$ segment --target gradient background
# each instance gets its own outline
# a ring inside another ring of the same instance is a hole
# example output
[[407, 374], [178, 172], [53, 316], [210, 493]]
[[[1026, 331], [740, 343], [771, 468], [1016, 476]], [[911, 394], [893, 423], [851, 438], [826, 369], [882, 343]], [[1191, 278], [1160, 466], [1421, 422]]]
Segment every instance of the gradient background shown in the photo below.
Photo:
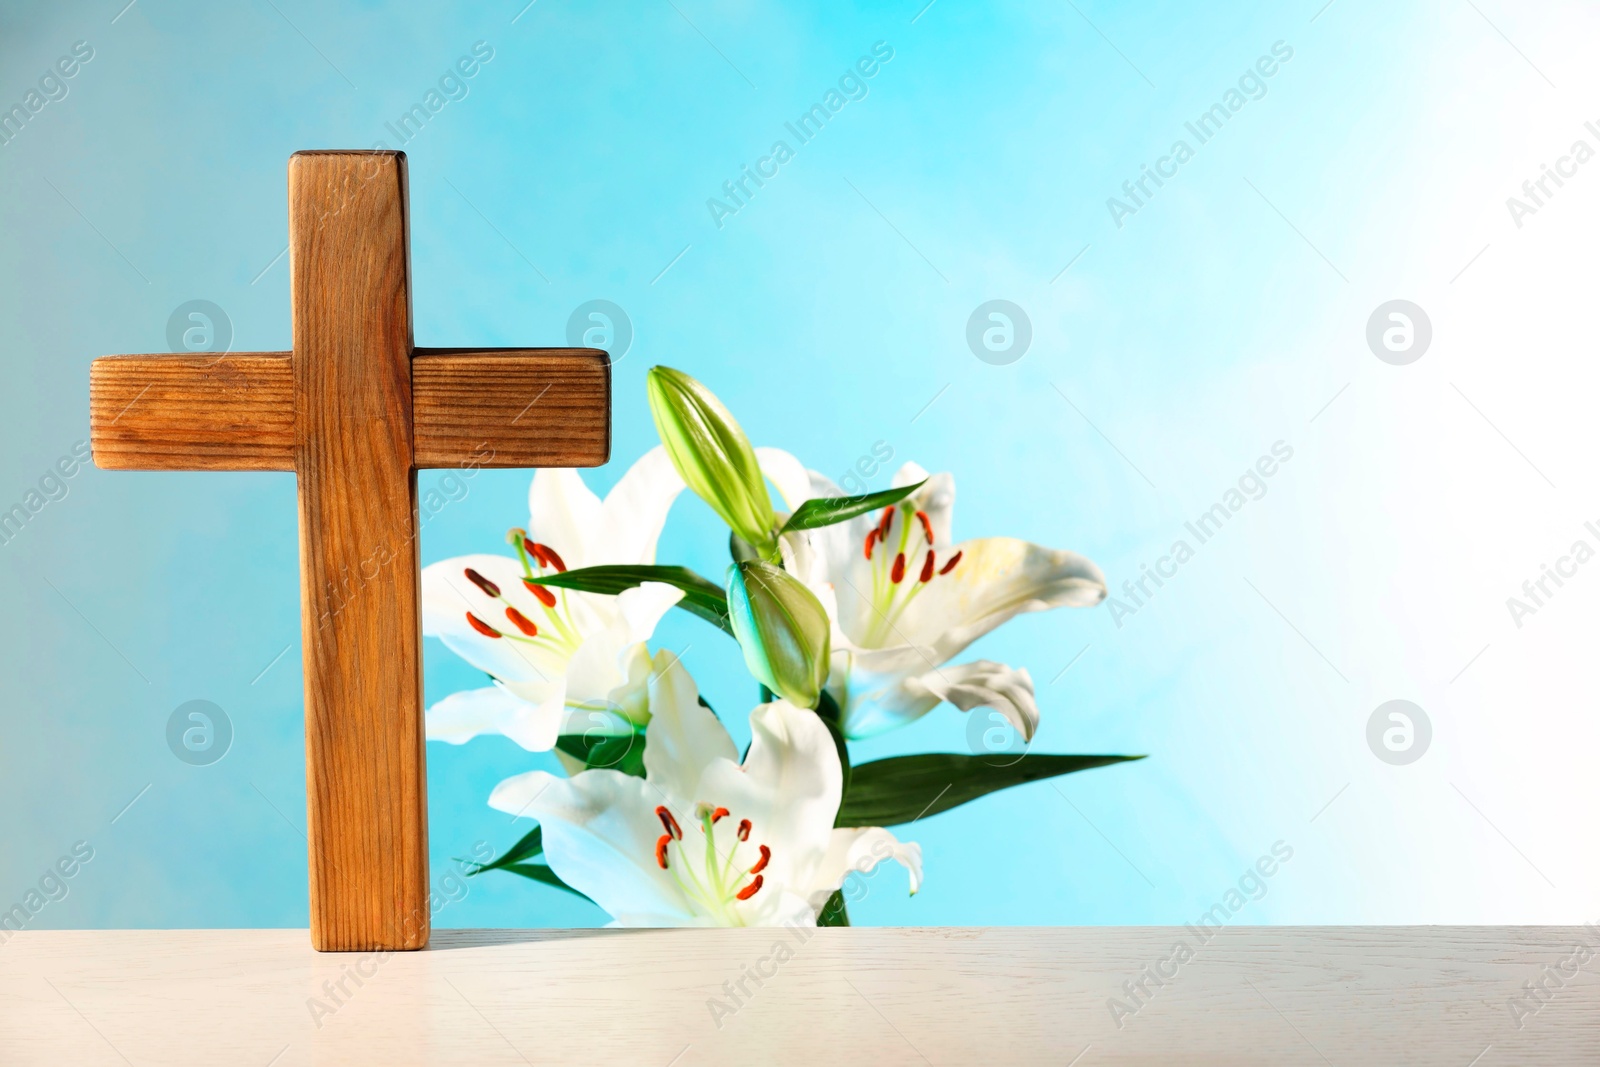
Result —
[[[836, 476], [882, 441], [903, 461], [956, 474], [958, 537], [1006, 533], [1087, 553], [1117, 585], [1153, 561], [1279, 439], [1295, 457], [1148, 605], [1118, 627], [1105, 607], [1022, 618], [972, 650], [1032, 669], [1045, 716], [1036, 751], [1151, 753], [1150, 760], [1014, 790], [917, 824], [928, 880], [913, 900], [898, 869], [880, 871], [851, 910], [857, 924], [1142, 924], [1193, 921], [1280, 839], [1295, 853], [1239, 923], [1573, 922], [1597, 919], [1595, 657], [1600, 563], [1591, 563], [1518, 629], [1504, 603], [1600, 518], [1595, 490], [1594, 256], [1600, 161], [1591, 162], [1519, 229], [1504, 202], [1600, 118], [1596, 12], [1578, 3], [1271, 4], [905, 3], [804, 7], [682, 0], [586, 8], [556, 0], [450, 5], [113, 0], [0, 6], [0, 103], [9, 108], [78, 39], [96, 55], [0, 155], [0, 307], [6, 387], [0, 395], [0, 511], [18, 501], [87, 431], [87, 367], [97, 354], [165, 350], [168, 315], [187, 299], [225, 308], [238, 350], [289, 346], [284, 164], [297, 148], [369, 147], [479, 39], [495, 58], [408, 144], [418, 345], [562, 345], [572, 309], [597, 297], [624, 307], [636, 336], [616, 372], [616, 463], [586, 476], [602, 491], [653, 439], [641, 379], [657, 361], [687, 369], [719, 392], [759, 443], [782, 446]], [[96, 853], [36, 927], [303, 926], [308, 921], [294, 487], [290, 474], [109, 474], [89, 468], [0, 550], [0, 905], [10, 906], [78, 839]], [[549, 760], [487, 738], [428, 750], [435, 876], [480, 840], [502, 849], [524, 830], [484, 804], [495, 781]], [[879, 40], [896, 54], [850, 104], [734, 217], [714, 226], [705, 204]], [[1281, 39], [1294, 57], [1137, 215], [1113, 225], [1105, 202]], [[528, 472], [495, 471], [424, 525], [423, 562], [496, 546], [525, 515]], [[553, 890], [495, 874], [435, 916], [438, 926], [590, 925], [604, 914]], [[752, 689], [731, 642], [680, 614], [660, 630], [719, 708], [748, 707]], [[166, 749], [167, 716], [197, 697], [226, 708], [236, 737], [222, 762], [193, 768]], [[1364, 341], [1372, 310], [1396, 297], [1416, 301], [1433, 320], [1433, 346], [1409, 367], [1380, 363]], [[1394, 768], [1367, 749], [1367, 717], [1395, 697], [1422, 705], [1435, 734], [1421, 761]], [[974, 307], [998, 297], [1025, 308], [1035, 336], [1018, 363], [980, 362], [963, 336]], [[687, 494], [674, 511], [660, 557], [720, 574], [723, 531]], [[967, 719], [947, 708], [854, 754], [968, 749]], [[425, 671], [429, 701], [482, 678], [429, 640]]]

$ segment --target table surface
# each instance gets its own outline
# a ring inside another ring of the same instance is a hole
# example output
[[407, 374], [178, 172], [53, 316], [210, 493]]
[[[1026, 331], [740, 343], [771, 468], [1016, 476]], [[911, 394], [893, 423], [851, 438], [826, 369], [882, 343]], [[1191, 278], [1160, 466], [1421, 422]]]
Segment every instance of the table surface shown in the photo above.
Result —
[[304, 930], [22, 932], [0, 945], [0, 1064], [204, 1064], [209, 1065], [618, 1063], [678, 1067], [700, 1064], [824, 1064], [1187, 1064], [1446, 1065], [1450, 1067], [1600, 1063], [1600, 927], [1236, 927], [1197, 933], [1187, 928], [1088, 928], [436, 931], [428, 951], [390, 954], [315, 954]]

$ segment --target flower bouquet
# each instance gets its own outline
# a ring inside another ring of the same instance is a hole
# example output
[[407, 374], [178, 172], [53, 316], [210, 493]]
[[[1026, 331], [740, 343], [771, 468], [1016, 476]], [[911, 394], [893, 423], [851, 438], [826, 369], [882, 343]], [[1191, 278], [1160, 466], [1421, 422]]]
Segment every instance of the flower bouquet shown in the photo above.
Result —
[[[952, 542], [953, 478], [906, 464], [887, 490], [850, 496], [782, 450], [753, 448], [729, 411], [699, 381], [658, 366], [648, 373], [649, 403], [662, 444], [641, 457], [601, 501], [572, 470], [540, 469], [531, 483], [529, 527], [508, 531], [509, 554], [470, 555], [434, 563], [422, 575], [424, 630], [492, 678], [493, 685], [448, 696], [427, 710], [427, 738], [457, 744], [483, 734], [502, 734], [531, 752], [555, 751], [565, 776], [534, 770], [498, 783], [488, 804], [539, 824], [501, 855], [471, 872], [505, 871], [580, 894], [625, 926], [848, 925], [844, 880], [890, 859], [904, 866], [914, 894], [922, 878], [921, 849], [889, 831], [1017, 784], [1137, 758], [1132, 756], [917, 754], [852, 765], [848, 742], [905, 725], [942, 705], [1001, 716], [1026, 743], [1040, 720], [1029, 672], [988, 660], [951, 664], [972, 642], [1022, 612], [1097, 605], [1107, 594], [1101, 570], [1083, 556], [1004, 537]], [[743, 756], [674, 653], [649, 648], [655, 627], [676, 606], [736, 639], [762, 700], [749, 714], [750, 742]], [[656, 544], [672, 503], [687, 485], [729, 525], [731, 562], [722, 585], [683, 567], [655, 563]], [[769, 480], [789, 511], [773, 507]]]

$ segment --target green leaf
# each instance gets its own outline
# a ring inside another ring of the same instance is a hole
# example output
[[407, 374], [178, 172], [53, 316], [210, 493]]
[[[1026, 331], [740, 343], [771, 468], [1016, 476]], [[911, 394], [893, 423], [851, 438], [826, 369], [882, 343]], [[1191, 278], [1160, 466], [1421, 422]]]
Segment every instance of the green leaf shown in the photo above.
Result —
[[593, 903], [586, 895], [570, 886], [557, 876], [551, 868], [544, 864], [530, 863], [515, 863], [502, 868], [506, 871], [568, 892]]
[[645, 776], [643, 760], [645, 741], [643, 734], [634, 733], [615, 735], [590, 732], [583, 734], [564, 734], [557, 737], [556, 746], [558, 750], [583, 762], [587, 769], [610, 769], [641, 778]]
[[851, 925], [847, 910], [847, 906], [841, 890], [835, 890], [818, 914], [817, 923], [818, 927], [847, 927]]
[[931, 753], [878, 760], [857, 766], [835, 822], [838, 827], [895, 826], [943, 812], [995, 791], [1064, 774], [1145, 758], [1145, 756], [1025, 754], [1008, 763], [997, 764], [994, 757], [943, 753]]
[[685, 595], [677, 606], [731, 634], [726, 595], [721, 587], [688, 568], [677, 566], [649, 565], [603, 565], [576, 569], [532, 579], [535, 583], [580, 591], [613, 596], [646, 582], [662, 582], [682, 590]]
[[925, 482], [918, 482], [912, 485], [894, 488], [857, 496], [825, 498], [816, 498], [803, 502], [784, 525], [781, 532], [819, 528], [838, 523], [895, 504], [920, 488]]
[[469, 876], [474, 876], [491, 870], [502, 869], [512, 864], [538, 856], [542, 853], [542, 827], [536, 826], [503, 854], [486, 864], [474, 864], [475, 869], [469, 872]]

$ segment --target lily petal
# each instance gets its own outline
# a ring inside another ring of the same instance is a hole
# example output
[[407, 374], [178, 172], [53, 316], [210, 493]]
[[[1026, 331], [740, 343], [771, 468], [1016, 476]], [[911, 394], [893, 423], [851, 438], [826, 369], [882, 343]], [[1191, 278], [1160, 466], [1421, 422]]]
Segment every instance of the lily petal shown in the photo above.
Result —
[[704, 769], [719, 760], [736, 767], [739, 754], [729, 734], [709, 708], [699, 702], [697, 687], [675, 653], [661, 649], [654, 655], [649, 690], [652, 719], [647, 728], [644, 762], [648, 778], [660, 793], [692, 803], [702, 798], [698, 789]]
[[553, 747], [565, 716], [561, 697], [538, 704], [525, 700], [499, 685], [451, 694], [429, 708], [425, 716], [426, 739], [459, 745], [481, 734], [503, 734], [528, 751], [547, 751]]
[[[476, 554], [439, 561], [423, 569], [421, 579], [422, 633], [441, 638], [448, 647], [477, 668], [509, 683], [536, 682], [554, 685], [564, 670], [564, 656], [553, 648], [510, 638], [491, 638], [475, 628], [468, 619], [469, 613], [490, 627], [510, 635], [519, 633], [505, 614], [507, 607], [515, 608], [527, 618], [537, 620], [545, 617], [544, 609], [521, 582], [522, 572], [518, 561], [497, 555]], [[489, 595], [464, 574], [469, 568], [499, 590], [503, 601]]]
[[[767, 873], [769, 882], [782, 885], [805, 884], [825, 854], [842, 793], [842, 771], [830, 733], [815, 712], [779, 700], [760, 706], [750, 714], [751, 743], [742, 766], [723, 761], [708, 765], [699, 784], [701, 795], [718, 797], [718, 802], [752, 820], [751, 841], [771, 842], [774, 847]], [[754, 921], [767, 925], [767, 916]]]
[[638, 586], [625, 590], [616, 597], [616, 605], [629, 630], [632, 641], [647, 641], [653, 634], [662, 617], [684, 597], [683, 590], [666, 583], [656, 582], [644, 582]]
[[842, 887], [846, 879], [854, 872], [864, 875], [870, 874], [882, 860], [893, 859], [908, 871], [910, 891], [913, 895], [919, 890], [922, 879], [922, 860], [920, 844], [902, 843], [887, 830], [875, 827], [833, 829], [824, 859], [817, 869], [811, 885], [809, 897], [813, 908], [819, 912], [831, 894]]
[[600, 509], [599, 526], [589, 529], [594, 545], [591, 562], [650, 565], [655, 563], [657, 543], [671, 507], [686, 486], [674, 467], [664, 447], [657, 445], [636, 461], [608, 493]]
[[[893, 642], [931, 649], [935, 663], [942, 663], [957, 655], [978, 638], [1017, 615], [1063, 606], [1080, 607], [1097, 605], [1106, 595], [1105, 577], [1094, 563], [1077, 553], [1051, 549], [1007, 536], [970, 540], [951, 547], [962, 555], [956, 569], [922, 588], [914, 611], [906, 611], [893, 626]], [[878, 613], [864, 593], [872, 588], [868, 580], [836, 586], [841, 625], [849, 636], [867, 632]]]
[[[491, 794], [489, 806], [512, 815], [537, 819], [542, 828], [545, 856], [559, 876], [619, 920], [626, 916], [648, 916], [654, 922], [670, 926], [701, 925], [676, 880], [656, 863], [655, 845], [662, 826], [652, 812], [662, 802], [658, 791], [643, 779], [609, 770], [587, 770], [569, 779], [536, 770], [502, 781]], [[674, 812], [681, 823], [687, 813]]]
[[565, 697], [570, 706], [602, 705], [632, 721], [643, 721], [640, 714], [648, 707], [646, 694], [639, 685], [633, 666], [635, 659], [644, 654], [644, 642], [650, 638], [662, 615], [681, 599], [683, 593], [674, 586], [651, 582], [625, 591], [615, 598], [616, 622], [604, 629], [587, 635], [565, 666]]
[[992, 661], [980, 660], [969, 663], [945, 666], [900, 679], [880, 689], [861, 694], [848, 711], [844, 732], [851, 738], [867, 738], [915, 720], [945, 700], [965, 712], [980, 707], [994, 708], [1014, 726], [1025, 741], [1031, 740], [1040, 719], [1030, 672]]
[[533, 540], [554, 547], [569, 568], [577, 568], [600, 562], [620, 562], [592, 555], [589, 548], [602, 521], [602, 506], [598, 497], [585, 484], [576, 470], [560, 468], [540, 468], [530, 484], [529, 499], [530, 520], [528, 528]]

